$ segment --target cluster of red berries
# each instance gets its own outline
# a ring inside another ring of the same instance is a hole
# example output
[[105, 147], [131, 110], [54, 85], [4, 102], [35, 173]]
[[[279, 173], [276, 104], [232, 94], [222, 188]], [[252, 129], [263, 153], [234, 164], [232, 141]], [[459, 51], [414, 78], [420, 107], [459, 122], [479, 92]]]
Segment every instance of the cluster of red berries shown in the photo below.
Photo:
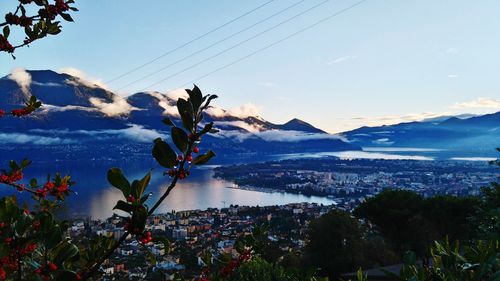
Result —
[[20, 16], [10, 13], [8, 13], [7, 15], [6, 13], [5, 19], [8, 24], [15, 25], [19, 25], [23, 27], [31, 26], [33, 22], [33, 19], [24, 15]]
[[[189, 170], [175, 168], [168, 170], [165, 174], [169, 175], [171, 177], [178, 175], [179, 179], [183, 180], [184, 179], [191, 174]], [[176, 166], [180, 164], [180, 162], [184, 160], [184, 157], [181, 153], [177, 158], [176, 163], [175, 161]], [[188, 154], [185, 160], [189, 163], [193, 161], [193, 158], [192, 154]], [[192, 152], [197, 154], [200, 151], [198, 147], [194, 147]], [[192, 138], [192, 136], [190, 133], [189, 137]]]
[[[9, 255], [0, 258], [0, 280], [6, 280], [7, 274], [5, 268], [12, 270], [16, 270], [18, 267], [18, 263], [19, 257], [27, 254], [31, 253], [36, 250], [38, 244], [34, 243], [30, 243], [24, 247], [17, 246], [12, 248]], [[15, 240], [11, 237], [7, 237], [2, 241], [6, 245], [11, 245]], [[6, 224], [0, 221], [0, 234], [2, 233], [2, 229], [6, 228]]]
[[51, 272], [55, 272], [58, 268], [59, 267], [55, 264], [51, 262], [49, 262], [44, 266], [42, 266], [34, 270], [36, 271], [33, 271], [43, 279], [41, 280], [50, 280], [50, 274]]
[[47, 9], [40, 9], [38, 12], [39, 16], [43, 18], [49, 18], [50, 20], [54, 20], [57, 15], [69, 10], [69, 5], [62, 0], [56, 0], [55, 5], [49, 4]]
[[20, 117], [25, 116], [31, 114], [32, 111], [31, 111], [27, 109], [23, 108], [21, 109], [13, 109], [11, 112], [12, 115], [16, 117]]
[[178, 175], [179, 179], [183, 180], [184, 179], [188, 176], [189, 176], [190, 172], [189, 170], [173, 168], [173, 169], [168, 170], [166, 173], [167, 174], [171, 177]]
[[5, 51], [9, 53], [13, 53], [15, 49], [7, 39], [7, 38], [2, 35], [0, 35], [0, 51]]
[[143, 244], [147, 244], [152, 241], [152, 237], [151, 232], [148, 231], [144, 233], [140, 236], [137, 236], [137, 239]]
[[45, 198], [47, 195], [49, 193], [57, 197], [64, 193], [69, 191], [69, 186], [67, 183], [63, 182], [58, 185], [60, 186], [56, 186], [54, 182], [50, 182], [45, 183], [43, 187], [41, 189], [37, 189], [36, 192], [37, 195], [43, 198]]
[[[20, 117], [25, 116], [30, 114], [35, 110], [30, 110], [26, 108], [22, 108], [20, 109], [13, 109], [11, 112], [12, 115], [16, 117]], [[4, 110], [0, 109], [0, 118], [4, 116], [5, 116], [6, 112]], [[4, 50], [2, 48], [2, 35], [0, 35], [0, 50]], [[29, 41], [27, 38], [25, 41]]]
[[128, 218], [123, 228], [127, 231], [134, 235], [140, 235], [143, 233], [144, 229], [144, 227], [135, 227], [133, 226], [131, 218]]
[[231, 260], [221, 271], [221, 275], [224, 276], [228, 276], [243, 263], [251, 259], [251, 255], [250, 251], [246, 251], [240, 255], [238, 259]]
[[152, 237], [151, 232], [147, 231], [148, 232], [144, 232], [144, 228], [136, 227], [132, 228], [131, 226], [131, 222], [130, 217], [127, 222], [126, 222], [124, 226], [124, 230], [129, 231], [131, 234], [136, 235], [136, 239], [140, 242], [144, 244], [146, 244], [152, 241]]
[[9, 184], [15, 183], [16, 182], [22, 180], [24, 176], [22, 172], [23, 171], [18, 170], [13, 172], [9, 175], [5, 174], [1, 174], [0, 177], [0, 183]]

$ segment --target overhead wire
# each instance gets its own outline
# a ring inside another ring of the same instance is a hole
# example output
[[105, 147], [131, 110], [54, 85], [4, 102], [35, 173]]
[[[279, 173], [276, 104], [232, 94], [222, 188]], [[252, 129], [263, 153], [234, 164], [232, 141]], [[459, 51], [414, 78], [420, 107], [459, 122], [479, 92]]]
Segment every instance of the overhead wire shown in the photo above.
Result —
[[325, 4], [331, 0], [325, 0], [285, 20], [252, 36], [213, 55], [209, 57], [195, 63], [181, 70], [158, 81], [147, 86], [140, 90], [140, 92], [164, 82], [171, 78], [172, 78], [189, 70], [205, 62], [215, 58], [241, 45], [262, 35], [282, 25], [319, 7]]
[[128, 83], [121, 87], [116, 90], [118, 91], [124, 89], [143, 80], [159, 73], [175, 65], [192, 57], [213, 47], [250, 29], [281, 14], [290, 9], [306, 1], [305, 0], [301, 0], [296, 2], [273, 14], [250, 25], [219, 40], [215, 42], [210, 45], [193, 52], [165, 66], [150, 73]]
[[183, 48], [196, 41], [203, 38], [212, 33], [217, 31], [230, 24], [252, 13], [275, 1], [276, 0], [270, 0], [248, 11], [243, 14], [236, 17], [227, 22], [196, 37], [160, 55], [134, 68], [111, 79], [103, 82], [107, 84], [114, 82], [151, 64], [172, 53]]
[[249, 54], [231, 62], [205, 74], [198, 77], [178, 87], [184, 87], [206, 77], [240, 62], [255, 55], [276, 45], [293, 37], [314, 27], [337, 16], [354, 8], [369, 0], [361, 0], [345, 8], [326, 17], [319, 20], [314, 23], [291, 34], [285, 37], [255, 51]]

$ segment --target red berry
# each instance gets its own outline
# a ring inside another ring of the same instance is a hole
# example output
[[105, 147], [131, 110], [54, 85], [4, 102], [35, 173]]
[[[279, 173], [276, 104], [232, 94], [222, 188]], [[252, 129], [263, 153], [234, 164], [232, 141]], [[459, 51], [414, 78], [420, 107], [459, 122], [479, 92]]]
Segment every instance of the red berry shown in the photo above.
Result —
[[198, 147], [194, 147], [193, 152], [195, 153], [199, 153], [199, 148]]
[[135, 202], [135, 198], [131, 195], [130, 194], [127, 198], [128, 203], [129, 202], [133, 202], [131, 203]]
[[190, 162], [194, 159], [193, 158], [192, 155], [188, 155], [186, 158], [187, 161]]
[[48, 266], [51, 271], [53, 271], [57, 270], [58, 266], [53, 263], [48, 263]]
[[181, 155], [178, 155], [178, 160], [181, 161], [183, 160], [183, 155], [179, 154]]

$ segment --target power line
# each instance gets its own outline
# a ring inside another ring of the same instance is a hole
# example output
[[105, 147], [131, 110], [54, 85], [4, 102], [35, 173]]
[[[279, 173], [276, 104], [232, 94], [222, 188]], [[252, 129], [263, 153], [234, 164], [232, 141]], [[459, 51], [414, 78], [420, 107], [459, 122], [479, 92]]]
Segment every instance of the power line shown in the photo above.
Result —
[[270, 0], [266, 2], [249, 11], [213, 29], [187, 42], [175, 48], [170, 50], [155, 58], [124, 73], [116, 77], [104, 82], [107, 84], [111, 83], [128, 75], [166, 56], [192, 43], [230, 24], [250, 14], [275, 1], [276, 0]]
[[203, 63], [221, 55], [247, 42], [260, 36], [300, 16], [324, 4], [331, 0], [325, 0], [310, 8], [295, 15], [275, 25], [244, 40], [230, 47], [225, 49], [218, 53], [189, 66], [161, 80], [147, 86], [139, 91], [139, 93], [151, 87], [159, 84], [169, 79], [185, 72]]
[[272, 47], [286, 40], [312, 28], [343, 13], [346, 12], [367, 1], [368, 0], [362, 0], [352, 5], [326, 17], [304, 28], [285, 37], [266, 46], [251, 53], [232, 62], [216, 69], [208, 73], [198, 77], [184, 84], [179, 87], [180, 88], [193, 83], [217, 72], [240, 62], [254, 55]]
[[144, 76], [140, 78], [130, 82], [120, 88], [117, 89], [117, 91], [121, 90], [127, 87], [143, 80], [147, 78], [165, 70], [181, 62], [194, 56], [195, 55], [207, 50], [227, 40], [248, 30], [276, 16], [296, 6], [305, 1], [306, 0], [301, 0], [259, 21], [243, 29], [231, 34], [231, 35], [227, 36], [220, 40], [208, 46], [191, 53], [159, 69]]

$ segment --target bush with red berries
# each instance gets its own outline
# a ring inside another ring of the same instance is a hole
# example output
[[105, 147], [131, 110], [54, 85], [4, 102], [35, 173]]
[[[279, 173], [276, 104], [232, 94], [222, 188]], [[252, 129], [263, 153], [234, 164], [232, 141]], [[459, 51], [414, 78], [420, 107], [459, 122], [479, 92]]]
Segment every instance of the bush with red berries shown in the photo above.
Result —
[[[55, 35], [60, 33], [62, 28], [60, 18], [66, 21], [73, 22], [70, 12], [78, 11], [78, 9], [72, 6], [75, 0], [19, 0], [14, 11], [4, 15], [4, 22], [0, 22], [0, 27], [3, 27], [0, 36], [0, 52], [14, 53], [16, 49], [30, 44], [35, 41], [50, 35]], [[9, 37], [14, 28], [22, 31], [25, 35], [23, 41], [14, 43], [10, 41]]]
[[[189, 98], [185, 99], [181, 98], [177, 101], [177, 107], [182, 120], [180, 125], [168, 118], [162, 120], [171, 129], [171, 142], [156, 138], [153, 144], [152, 155], [164, 170], [164, 174], [170, 177], [170, 184], [163, 195], [153, 204], [148, 203], [149, 196], [148, 187], [152, 176], [151, 171], [140, 179], [129, 181], [118, 167], [108, 170], [107, 177], [110, 184], [122, 192], [124, 198], [118, 201], [113, 209], [118, 210], [127, 215], [122, 216], [124, 233], [118, 240], [107, 237], [96, 237], [87, 244], [79, 246], [66, 235], [69, 222], [56, 220], [58, 208], [67, 196], [74, 194], [73, 189], [75, 184], [70, 177], [57, 174], [42, 181], [36, 179], [26, 180], [23, 171], [32, 163], [28, 160], [24, 160], [19, 163], [11, 161], [8, 169], [0, 171], [0, 184], [21, 192], [30, 194], [35, 203], [33, 208], [21, 207], [16, 197], [7, 197], [0, 200], [0, 239], [4, 242], [0, 244], [0, 280], [86, 280], [100, 274], [99, 269], [104, 262], [109, 259], [127, 238], [132, 237], [142, 245], [152, 264], [156, 263], [155, 256], [149, 251], [148, 244], [152, 242], [161, 243], [168, 249], [170, 243], [163, 237], [156, 237], [146, 230], [146, 222], [170, 193], [178, 181], [186, 179], [194, 166], [206, 164], [216, 154], [210, 150], [201, 153], [199, 146], [203, 136], [210, 132], [216, 132], [212, 122], [203, 122], [203, 113], [209, 106], [215, 95], [203, 95], [197, 86], [187, 90]], [[14, 118], [33, 113], [42, 104], [33, 96], [23, 109], [10, 113]]]

